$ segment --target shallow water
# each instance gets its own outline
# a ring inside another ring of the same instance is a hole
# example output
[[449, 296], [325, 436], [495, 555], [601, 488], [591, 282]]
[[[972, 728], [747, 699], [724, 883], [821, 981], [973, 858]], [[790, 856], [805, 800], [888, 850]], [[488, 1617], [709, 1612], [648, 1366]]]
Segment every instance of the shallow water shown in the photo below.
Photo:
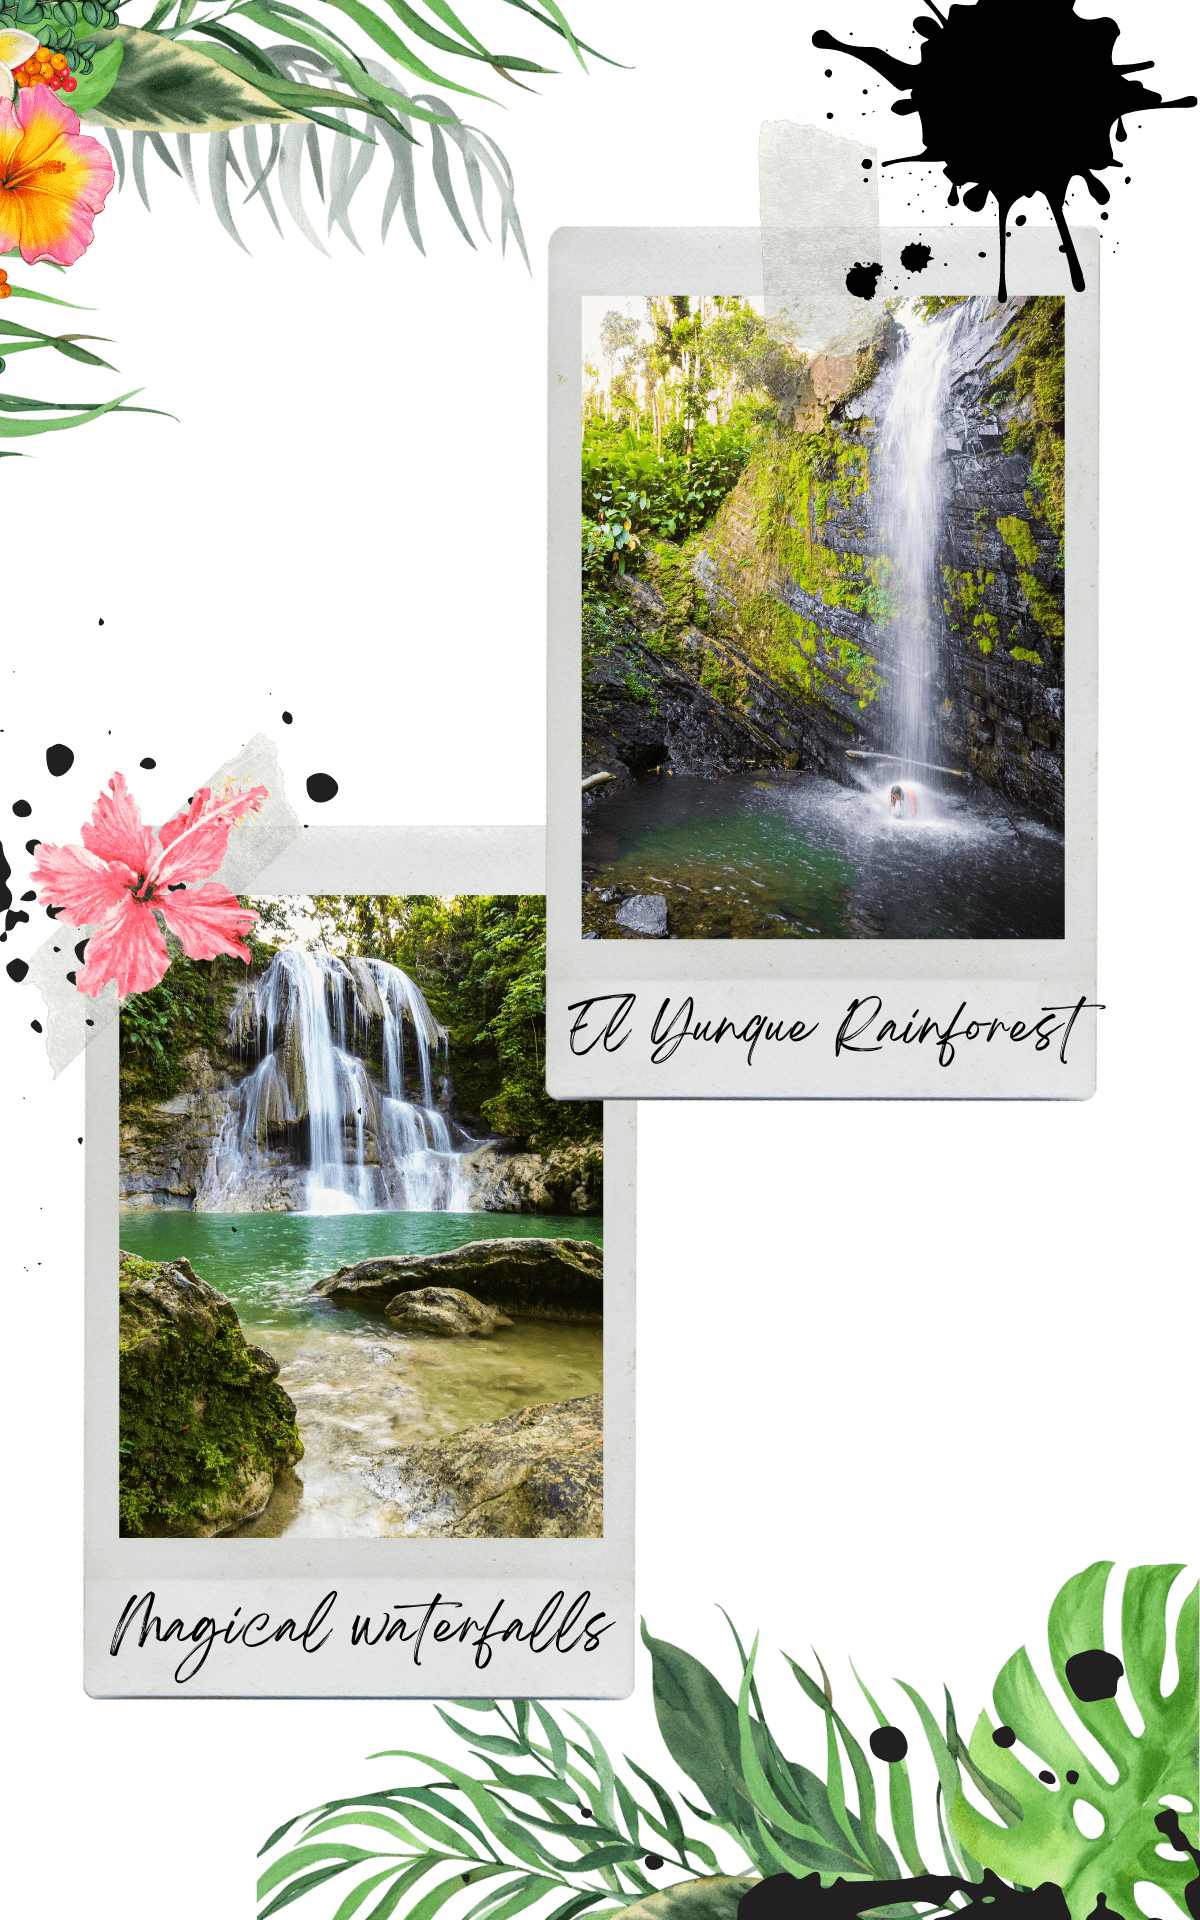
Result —
[[127, 1251], [157, 1262], [186, 1256], [196, 1273], [234, 1301], [247, 1339], [266, 1348], [280, 1363], [279, 1383], [294, 1401], [305, 1454], [294, 1473], [280, 1475], [269, 1509], [237, 1535], [334, 1537], [404, 1533], [403, 1513], [369, 1489], [362, 1473], [380, 1451], [492, 1421], [526, 1406], [577, 1398], [602, 1389], [602, 1326], [524, 1319], [486, 1339], [453, 1339], [396, 1330], [382, 1315], [336, 1308], [309, 1289], [340, 1266], [383, 1254], [438, 1252], [479, 1239], [546, 1236], [602, 1241], [602, 1220], [575, 1217], [387, 1212], [319, 1217], [299, 1214], [217, 1215], [121, 1209], [120, 1244]]
[[669, 933], [681, 938], [1061, 938], [1063, 934], [1063, 840], [1056, 831], [983, 800], [916, 787], [918, 812], [892, 815], [887, 785], [848, 788], [816, 775], [773, 773], [707, 780], [675, 774], [644, 778], [591, 811], [583, 841], [584, 925], [605, 937], [621, 937], [611, 918], [618, 902], [601, 902], [597, 894], [613, 887], [666, 895]]

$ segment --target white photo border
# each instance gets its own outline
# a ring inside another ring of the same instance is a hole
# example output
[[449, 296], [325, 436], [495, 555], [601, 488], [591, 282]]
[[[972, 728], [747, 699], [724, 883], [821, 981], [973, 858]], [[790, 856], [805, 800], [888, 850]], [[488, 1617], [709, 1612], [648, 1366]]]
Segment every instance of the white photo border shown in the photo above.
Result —
[[[763, 292], [763, 233], [757, 228], [561, 229], [551, 240], [549, 270], [549, 565], [548, 572], [547, 1085], [554, 1097], [1089, 1098], [1096, 1080], [1099, 237], [1094, 229], [1073, 229], [1088, 291], [1075, 293], [1055, 230], [1029, 227], [1008, 259], [1013, 291], [1066, 295], [1066, 623], [1070, 646], [1065, 694], [1065, 936], [1062, 940], [898, 941], [584, 941], [581, 926], [581, 603], [579, 586], [581, 299], [592, 294], [640, 294], [669, 286], [751, 295]], [[914, 293], [995, 293], [995, 248], [979, 258], [979, 229], [923, 229], [937, 256], [918, 281], [904, 274]], [[807, 231], [804, 258], [823, 265], [828, 293], [841, 287], [856, 235], [832, 227]], [[913, 229], [879, 229], [885, 286], [902, 277], [898, 258]], [[875, 1047], [876, 1029], [890, 1017], [896, 1036]]]
[[[634, 1351], [636, 1110], [631, 1103], [605, 1106], [604, 1535], [602, 1539], [279, 1539], [136, 1540], [118, 1534], [118, 1298], [115, 1281], [119, 1240], [118, 1027], [116, 1021], [87, 1046], [85, 1208], [85, 1688], [94, 1697], [624, 1697], [632, 1690], [634, 1641]], [[543, 830], [535, 827], [368, 829], [310, 828], [254, 879], [254, 893], [541, 893], [544, 887]], [[397, 1622], [404, 1607], [405, 1631], [373, 1645], [351, 1641], [355, 1615]], [[453, 1634], [467, 1618], [475, 1623], [467, 1637]]]

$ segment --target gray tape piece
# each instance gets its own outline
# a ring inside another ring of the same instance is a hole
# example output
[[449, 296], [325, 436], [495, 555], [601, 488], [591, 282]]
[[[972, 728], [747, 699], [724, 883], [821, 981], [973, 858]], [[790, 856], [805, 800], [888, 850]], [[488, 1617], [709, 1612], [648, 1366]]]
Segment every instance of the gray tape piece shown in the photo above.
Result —
[[[79, 929], [58, 918], [53, 935], [32, 955], [28, 976], [41, 992], [46, 1008], [46, 1047], [54, 1078], [117, 1017], [119, 1009], [115, 982], [109, 982], [97, 998], [80, 992], [66, 976], [80, 965], [74, 947], [95, 930], [95, 926]], [[233, 893], [246, 893], [259, 872], [277, 858], [301, 833], [301, 823], [286, 800], [282, 773], [273, 743], [260, 733], [203, 784], [216, 789], [228, 780], [266, 785], [269, 796], [260, 813], [231, 831], [226, 854], [215, 878]]]
[[759, 175], [765, 309], [768, 316], [785, 317], [793, 344], [810, 352], [847, 353], [866, 343], [878, 321], [882, 299], [864, 300], [846, 291], [846, 273], [857, 263], [868, 264], [881, 260], [877, 151], [863, 142], [788, 121], [763, 122], [759, 139]]

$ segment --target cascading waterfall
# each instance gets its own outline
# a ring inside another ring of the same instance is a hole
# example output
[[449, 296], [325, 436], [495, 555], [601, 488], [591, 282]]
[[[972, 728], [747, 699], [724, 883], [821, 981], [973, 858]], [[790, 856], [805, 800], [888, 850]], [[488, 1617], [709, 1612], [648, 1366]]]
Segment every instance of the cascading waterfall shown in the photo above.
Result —
[[957, 310], [945, 320], [924, 323], [912, 316], [908, 323], [908, 345], [897, 364], [876, 444], [878, 550], [892, 562], [887, 584], [892, 598], [893, 667], [891, 752], [898, 758], [888, 769], [889, 779], [929, 781], [928, 763], [939, 761], [935, 707], [936, 632], [934, 619], [935, 571], [944, 502], [943, 457], [946, 445], [943, 424], [949, 379], [950, 349], [959, 322]]
[[[296, 948], [279, 952], [260, 979], [242, 985], [230, 1014], [229, 1045], [258, 1064], [229, 1096], [195, 1203], [197, 1211], [239, 1211], [268, 1174], [278, 1175], [281, 1152], [307, 1151], [303, 1190], [304, 1210], [321, 1213], [378, 1209], [468, 1211], [468, 1186], [446, 1117], [433, 1104], [433, 1062], [447, 1052], [447, 1038], [415, 984], [400, 969], [380, 960], [342, 957]], [[406, 1053], [415, 1063], [420, 1100], [405, 1097]], [[379, 1046], [380, 1075], [373, 1074], [359, 1050]]]

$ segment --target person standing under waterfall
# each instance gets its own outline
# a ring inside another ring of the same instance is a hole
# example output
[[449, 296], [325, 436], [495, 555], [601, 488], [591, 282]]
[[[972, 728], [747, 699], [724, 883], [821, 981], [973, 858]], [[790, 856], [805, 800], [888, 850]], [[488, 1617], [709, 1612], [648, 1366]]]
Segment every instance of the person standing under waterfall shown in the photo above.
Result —
[[915, 791], [910, 788], [907, 794], [901, 784], [897, 783], [892, 786], [890, 794], [890, 806], [893, 814], [903, 816], [906, 798], [907, 798], [911, 815], [915, 818], [916, 810]]

